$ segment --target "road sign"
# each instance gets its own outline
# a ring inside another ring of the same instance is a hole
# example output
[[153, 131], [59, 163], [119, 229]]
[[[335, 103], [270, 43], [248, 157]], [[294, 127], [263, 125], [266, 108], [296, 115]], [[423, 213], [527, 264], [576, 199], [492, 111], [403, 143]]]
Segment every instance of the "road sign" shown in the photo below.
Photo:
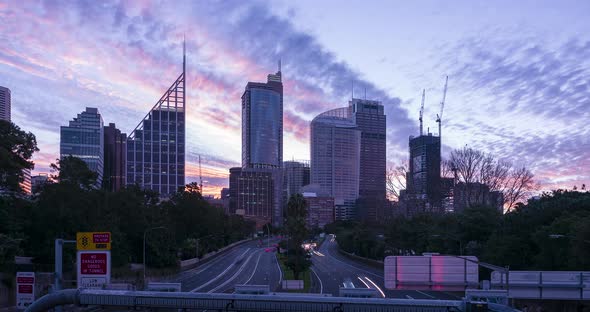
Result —
[[76, 236], [77, 250], [111, 250], [111, 232], [78, 232]]
[[26, 309], [30, 304], [34, 302], [35, 298], [35, 272], [17, 272], [16, 279], [16, 303], [17, 309]]
[[110, 284], [111, 266], [111, 262], [110, 251], [78, 251], [77, 256], [78, 288], [102, 289], [106, 285]]

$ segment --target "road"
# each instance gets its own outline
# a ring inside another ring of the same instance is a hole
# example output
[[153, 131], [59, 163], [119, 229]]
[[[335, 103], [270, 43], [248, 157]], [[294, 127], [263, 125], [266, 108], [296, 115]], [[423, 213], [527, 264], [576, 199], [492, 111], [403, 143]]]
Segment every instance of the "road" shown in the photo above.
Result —
[[275, 253], [266, 251], [266, 239], [263, 247], [258, 247], [258, 241], [254, 241], [243, 244], [194, 269], [185, 271], [172, 280], [174, 282], [180, 282], [182, 285], [182, 291], [190, 292], [213, 293], [232, 293], [236, 284], [265, 285], [269, 285], [271, 291], [276, 290], [280, 284], [282, 277]]
[[458, 300], [458, 296], [446, 292], [422, 290], [387, 290], [384, 286], [384, 276], [383, 269], [374, 268], [365, 264], [354, 261], [342, 255], [338, 251], [338, 246], [333, 236], [328, 235], [318, 251], [312, 253], [312, 275], [314, 282], [311, 291], [317, 293], [323, 293], [332, 294], [332, 296], [339, 296], [339, 287], [370, 288], [376, 289], [382, 297], [389, 298], [422, 299], [429, 299]]

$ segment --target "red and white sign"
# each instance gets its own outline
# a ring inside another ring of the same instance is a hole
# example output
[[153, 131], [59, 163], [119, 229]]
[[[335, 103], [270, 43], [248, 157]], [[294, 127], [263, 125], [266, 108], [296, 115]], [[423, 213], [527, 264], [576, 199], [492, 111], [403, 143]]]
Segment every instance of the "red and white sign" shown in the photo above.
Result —
[[16, 298], [16, 305], [18, 309], [26, 309], [29, 305], [33, 303], [35, 299], [35, 272], [17, 272], [16, 279], [16, 291], [17, 289]]
[[110, 284], [111, 265], [110, 251], [78, 251], [77, 256], [78, 288], [102, 289], [104, 285]]
[[110, 233], [93, 233], [93, 243], [95, 244], [110, 243], [111, 239], [110, 238]]

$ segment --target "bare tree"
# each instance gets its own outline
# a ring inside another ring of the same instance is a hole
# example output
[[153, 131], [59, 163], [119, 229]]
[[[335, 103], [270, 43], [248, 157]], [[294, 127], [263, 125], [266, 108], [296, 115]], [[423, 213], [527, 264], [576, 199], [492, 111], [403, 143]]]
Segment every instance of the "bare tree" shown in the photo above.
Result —
[[515, 206], [517, 202], [526, 200], [531, 195], [532, 191], [538, 189], [538, 185], [535, 184], [533, 178], [534, 176], [525, 166], [512, 170], [506, 184], [506, 188], [504, 194], [505, 206], [508, 212]]
[[401, 190], [406, 189], [406, 175], [408, 171], [408, 163], [405, 159], [401, 165], [388, 169], [386, 179], [386, 189], [388, 197], [392, 200], [399, 200], [400, 192]]

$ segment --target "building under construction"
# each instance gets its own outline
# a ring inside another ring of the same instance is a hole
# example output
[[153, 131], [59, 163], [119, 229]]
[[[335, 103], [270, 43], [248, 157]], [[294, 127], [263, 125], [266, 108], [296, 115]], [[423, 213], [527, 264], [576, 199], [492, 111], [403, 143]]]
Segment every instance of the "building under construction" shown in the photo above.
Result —
[[441, 212], [441, 196], [441, 138], [428, 133], [428, 135], [422, 135], [418, 137], [410, 137], [409, 142], [409, 166], [406, 178], [407, 195], [412, 203], [408, 208], [408, 212]]

